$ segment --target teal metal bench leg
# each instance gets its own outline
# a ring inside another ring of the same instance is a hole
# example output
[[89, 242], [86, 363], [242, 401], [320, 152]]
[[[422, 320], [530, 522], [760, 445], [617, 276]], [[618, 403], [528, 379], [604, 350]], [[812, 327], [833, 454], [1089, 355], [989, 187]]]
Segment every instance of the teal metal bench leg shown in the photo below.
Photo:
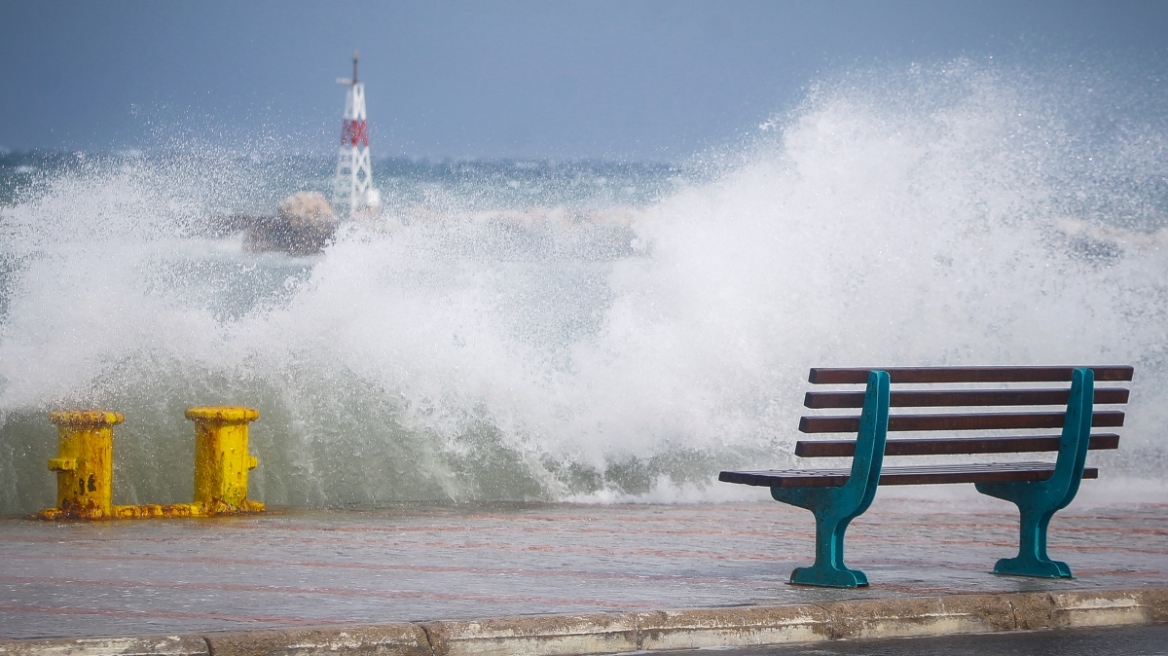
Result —
[[816, 559], [813, 566], [796, 568], [789, 579], [792, 584], [850, 588], [868, 585], [867, 577], [862, 571], [846, 568], [843, 557], [845, 532], [850, 521], [862, 514], [871, 504], [878, 485], [887, 433], [889, 398], [889, 375], [882, 371], [872, 371], [869, 376], [851, 473], [846, 484], [840, 487], [771, 488], [773, 499], [813, 511], [816, 522]]
[[1048, 525], [1055, 512], [1049, 510], [1044, 512], [1028, 506], [1025, 510], [1020, 504], [1020, 542], [1019, 555], [1014, 558], [1004, 558], [999, 560], [994, 569], [995, 573], [1002, 574], [1049, 578], [1072, 578], [1070, 567], [1064, 562], [1051, 560], [1047, 554], [1046, 547]]
[[847, 568], [843, 558], [845, 530], [850, 522], [867, 508], [858, 508], [853, 499], [843, 499], [839, 493], [840, 488], [772, 488], [772, 496], [777, 500], [808, 509], [814, 513], [816, 522], [816, 558], [813, 566], [796, 568], [791, 575], [790, 582], [794, 584], [850, 588], [868, 585], [867, 576], [861, 571]]
[[1090, 369], [1076, 369], [1073, 374], [1070, 400], [1064, 425], [1055, 470], [1050, 478], [1044, 481], [976, 484], [978, 492], [1016, 503], [1020, 513], [1020, 540], [1018, 557], [999, 559], [994, 569], [994, 573], [1047, 578], [1072, 578], [1071, 568], [1065, 563], [1051, 560], [1047, 553], [1047, 535], [1049, 522], [1056, 512], [1069, 504], [1077, 493], [1082, 477], [1090, 435], [1093, 414], [1094, 376]]

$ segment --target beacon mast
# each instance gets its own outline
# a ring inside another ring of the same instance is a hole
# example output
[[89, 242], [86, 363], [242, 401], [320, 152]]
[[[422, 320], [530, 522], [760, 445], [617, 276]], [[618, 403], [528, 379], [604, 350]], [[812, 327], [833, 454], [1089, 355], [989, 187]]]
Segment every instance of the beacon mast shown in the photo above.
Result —
[[364, 85], [358, 81], [358, 65], [359, 53], [355, 51], [353, 55], [353, 75], [351, 79], [338, 78], [336, 83], [349, 85], [343, 118], [341, 140], [338, 154], [333, 203], [339, 216], [346, 216], [340, 208], [347, 205], [347, 218], [352, 219], [362, 216], [376, 215], [380, 209], [380, 194], [371, 184], [371, 173]]

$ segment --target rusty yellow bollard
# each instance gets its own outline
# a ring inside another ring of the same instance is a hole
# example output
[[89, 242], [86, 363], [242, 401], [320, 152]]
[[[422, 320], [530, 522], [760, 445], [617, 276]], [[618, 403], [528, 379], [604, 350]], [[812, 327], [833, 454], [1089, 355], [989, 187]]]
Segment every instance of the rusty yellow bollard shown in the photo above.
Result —
[[49, 416], [50, 421], [58, 427], [58, 457], [48, 460], [48, 469], [57, 472], [58, 482], [57, 507], [40, 511], [37, 515], [45, 519], [70, 518], [99, 519], [112, 516], [112, 438], [113, 426], [124, 421], [122, 413], [100, 410], [52, 411]]
[[259, 512], [264, 510], [264, 504], [247, 499], [248, 487], [248, 472], [257, 466], [258, 460], [248, 452], [248, 424], [259, 417], [258, 410], [240, 406], [189, 407], [184, 416], [196, 422], [194, 501], [192, 505], [195, 514], [213, 514], [227, 512]]

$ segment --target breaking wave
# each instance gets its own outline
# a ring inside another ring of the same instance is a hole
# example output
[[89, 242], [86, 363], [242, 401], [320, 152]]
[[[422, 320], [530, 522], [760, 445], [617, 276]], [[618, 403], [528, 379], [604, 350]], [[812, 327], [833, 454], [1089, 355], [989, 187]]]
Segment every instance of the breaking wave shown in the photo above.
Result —
[[787, 464], [809, 366], [1094, 363], [1132, 363], [1137, 372], [1121, 451], [1091, 457], [1118, 476], [1164, 482], [1168, 453], [1168, 108], [1128, 88], [1082, 91], [1105, 75], [1051, 76], [959, 60], [937, 66], [847, 73], [811, 88], [800, 106], [769, 121], [749, 141], [680, 166], [501, 162], [381, 163], [374, 173], [389, 202], [380, 221], [348, 224], [323, 254], [307, 258], [244, 252], [240, 236], [215, 230], [216, 215], [271, 205], [290, 190], [327, 186], [328, 164], [306, 160], [242, 161], [216, 152], [168, 159], [137, 154], [3, 174], [28, 178], [0, 209], [0, 512], [28, 512], [53, 503], [54, 478], [43, 463], [55, 453], [55, 433], [44, 412], [61, 407], [101, 406], [126, 413], [116, 432], [116, 503], [169, 503], [190, 500], [193, 430], [181, 412], [190, 405], [229, 403], [259, 407], [251, 445], [261, 464], [252, 474], [252, 496], [271, 504], [330, 506], [410, 500], [712, 498], [732, 494], [712, 484], [720, 467]]

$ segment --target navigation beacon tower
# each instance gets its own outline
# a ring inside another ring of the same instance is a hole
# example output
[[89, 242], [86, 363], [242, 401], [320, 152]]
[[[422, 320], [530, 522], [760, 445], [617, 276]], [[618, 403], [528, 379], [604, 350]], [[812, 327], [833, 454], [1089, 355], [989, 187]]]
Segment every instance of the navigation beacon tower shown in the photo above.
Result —
[[363, 215], [374, 215], [380, 210], [380, 193], [371, 185], [371, 173], [364, 85], [358, 81], [358, 52], [353, 53], [353, 75], [351, 79], [338, 78], [337, 83], [349, 86], [345, 106], [334, 188], [334, 206], [342, 217], [341, 206], [347, 205], [347, 217], [351, 219]]

